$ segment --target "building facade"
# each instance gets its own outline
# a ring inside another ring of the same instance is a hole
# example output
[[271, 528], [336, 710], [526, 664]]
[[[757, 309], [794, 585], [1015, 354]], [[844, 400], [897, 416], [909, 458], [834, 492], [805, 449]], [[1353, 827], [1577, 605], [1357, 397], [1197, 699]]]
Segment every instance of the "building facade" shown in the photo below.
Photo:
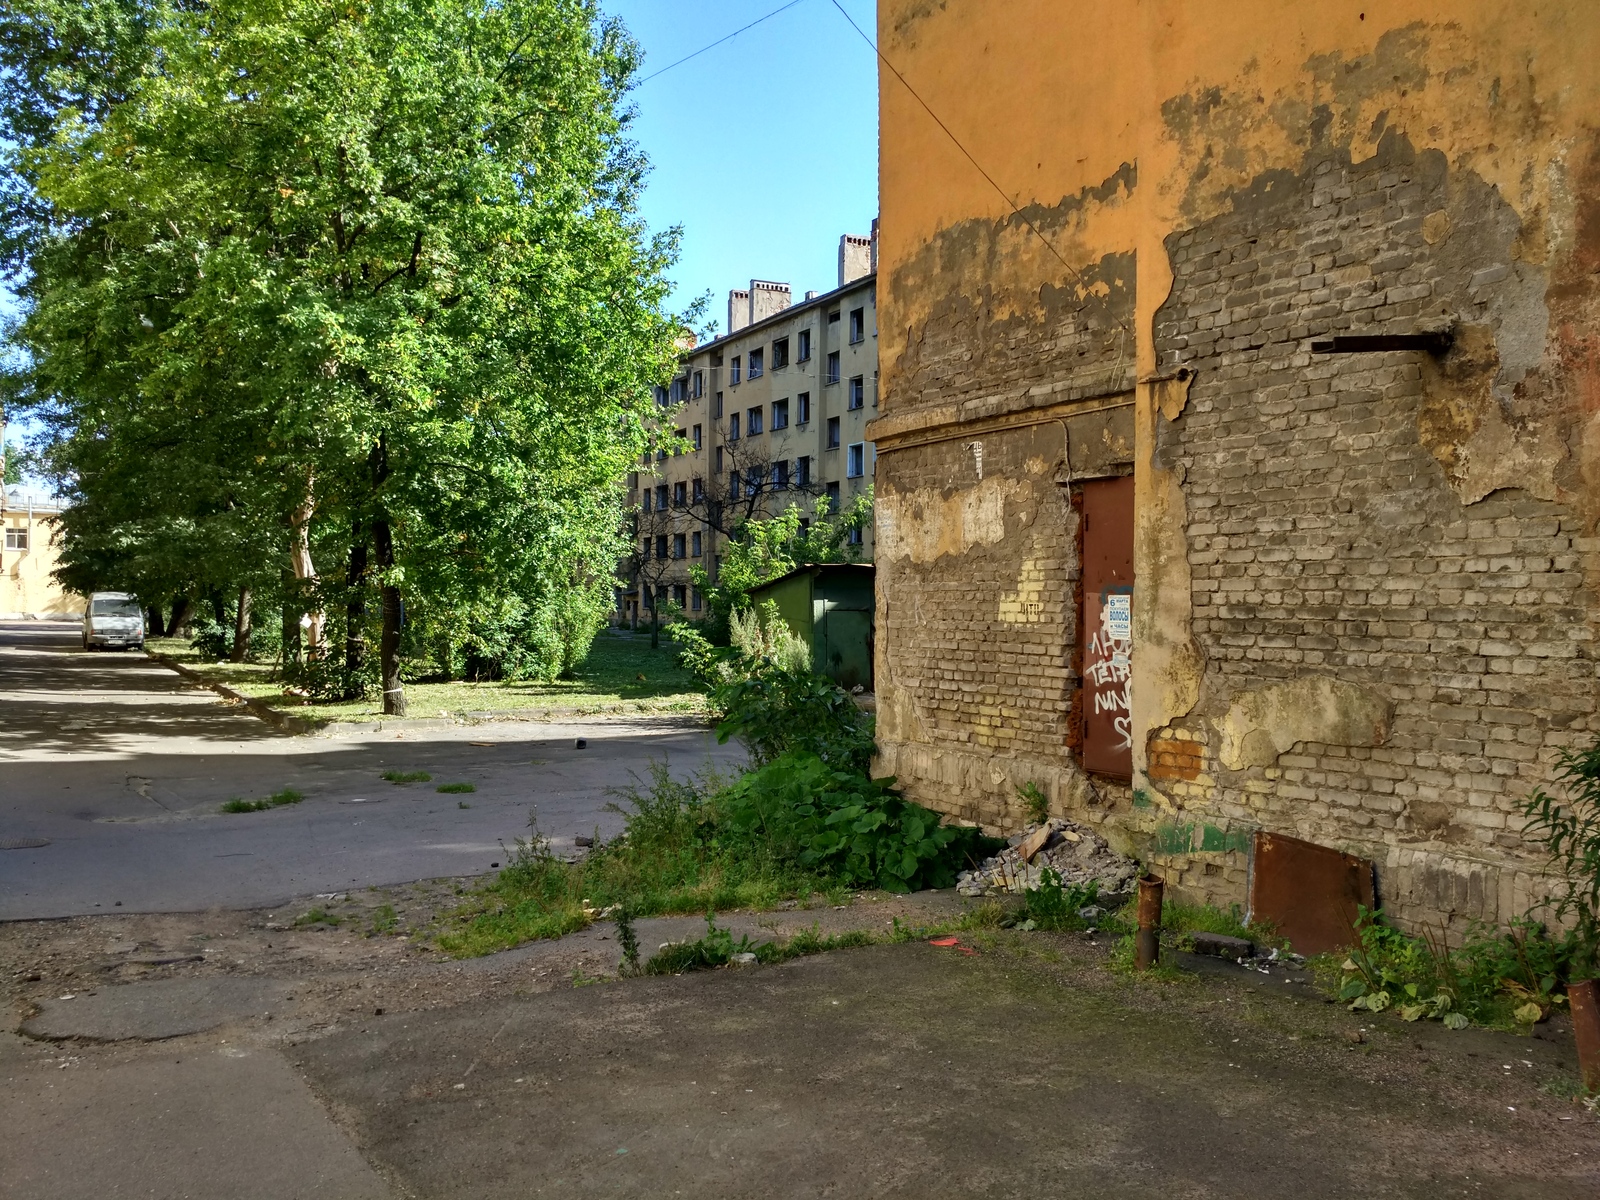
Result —
[[[876, 453], [864, 430], [877, 405], [877, 337], [873, 238], [846, 235], [840, 243], [838, 288], [794, 301], [788, 284], [757, 280], [729, 294], [727, 333], [685, 353], [674, 381], [658, 392], [663, 429], [677, 448], [655, 450], [629, 478], [627, 502], [635, 511], [634, 556], [621, 570], [627, 586], [619, 588], [617, 618], [626, 624], [649, 619], [654, 602], [673, 602], [693, 621], [705, 615], [704, 599], [693, 586], [690, 570], [697, 563], [715, 580], [727, 540], [742, 521], [772, 516], [796, 504], [808, 512], [824, 496], [839, 513], [871, 488]], [[873, 558], [871, 525], [859, 533], [855, 551], [862, 562]]]
[[998, 23], [985, 5], [882, 0], [878, 44], [917, 94], [881, 74], [881, 409], [867, 432], [877, 442], [879, 767], [921, 803], [1005, 831], [1022, 823], [1017, 787], [1039, 784], [1057, 811], [1099, 825], [1195, 899], [1244, 903], [1255, 832], [1294, 836], [1375, 861], [1379, 899], [1400, 921], [1448, 927], [1521, 915], [1547, 888], [1543, 851], [1524, 837], [1517, 805], [1552, 778], [1560, 754], [1596, 739], [1600, 486], [1600, 74], [1600, 8], [1377, 0], [1360, 6], [1017, 0]]
[[63, 591], [50, 577], [58, 562], [53, 542], [55, 521], [61, 510], [58, 502], [21, 489], [0, 490], [0, 568], [0, 619], [33, 618], [77, 618], [84, 612], [84, 599]]

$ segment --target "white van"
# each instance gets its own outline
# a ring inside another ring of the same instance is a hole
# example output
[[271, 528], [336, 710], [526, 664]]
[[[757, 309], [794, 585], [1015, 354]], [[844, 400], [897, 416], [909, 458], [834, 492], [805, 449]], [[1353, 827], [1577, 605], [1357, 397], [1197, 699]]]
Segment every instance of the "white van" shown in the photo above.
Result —
[[145, 636], [144, 614], [137, 598], [131, 594], [116, 592], [96, 592], [91, 595], [84, 619], [82, 637], [84, 649], [143, 647]]

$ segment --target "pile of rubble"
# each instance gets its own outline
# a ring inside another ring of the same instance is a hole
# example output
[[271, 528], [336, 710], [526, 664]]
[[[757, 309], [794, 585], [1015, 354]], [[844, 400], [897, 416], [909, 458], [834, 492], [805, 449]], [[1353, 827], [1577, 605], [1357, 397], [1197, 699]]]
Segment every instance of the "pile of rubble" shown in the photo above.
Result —
[[1103, 838], [1090, 829], [1057, 817], [1041, 825], [1031, 825], [1010, 839], [1008, 847], [973, 871], [963, 872], [958, 878], [957, 891], [964, 896], [1019, 894], [1041, 885], [1045, 869], [1056, 871], [1063, 887], [1084, 886], [1096, 882], [1101, 897], [1122, 895], [1132, 891], [1139, 871], [1134, 861], [1115, 852]]

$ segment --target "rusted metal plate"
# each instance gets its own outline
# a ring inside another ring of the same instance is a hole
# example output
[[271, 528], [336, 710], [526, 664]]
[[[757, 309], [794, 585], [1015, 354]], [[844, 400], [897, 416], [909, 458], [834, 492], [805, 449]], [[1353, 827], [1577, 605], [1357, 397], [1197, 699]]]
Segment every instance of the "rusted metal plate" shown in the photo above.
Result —
[[1375, 907], [1374, 868], [1371, 861], [1285, 835], [1257, 831], [1254, 840], [1251, 876], [1250, 907], [1252, 920], [1270, 924], [1279, 935], [1288, 939], [1295, 953], [1318, 954], [1346, 948], [1355, 942], [1353, 930], [1358, 906]]
[[1083, 671], [1083, 763], [1088, 771], [1124, 779], [1132, 778], [1132, 731], [1128, 697], [1132, 647], [1134, 488], [1132, 477], [1087, 481], [1082, 484], [1082, 559], [1083, 609], [1080, 630]]

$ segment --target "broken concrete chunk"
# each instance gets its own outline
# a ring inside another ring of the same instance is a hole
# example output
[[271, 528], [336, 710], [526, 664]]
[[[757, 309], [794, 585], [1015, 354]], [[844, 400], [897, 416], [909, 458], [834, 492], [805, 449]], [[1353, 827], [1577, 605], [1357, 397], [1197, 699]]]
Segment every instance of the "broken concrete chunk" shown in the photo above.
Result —
[[1204, 932], [1196, 932], [1191, 935], [1194, 952], [1207, 955], [1232, 959], [1253, 957], [1255, 953], [1254, 943], [1248, 940], [1226, 935]]
[[1055, 832], [1048, 824], [1042, 826], [1026, 837], [1017, 847], [1018, 857], [1022, 863], [1028, 863], [1039, 850], [1043, 849]]

